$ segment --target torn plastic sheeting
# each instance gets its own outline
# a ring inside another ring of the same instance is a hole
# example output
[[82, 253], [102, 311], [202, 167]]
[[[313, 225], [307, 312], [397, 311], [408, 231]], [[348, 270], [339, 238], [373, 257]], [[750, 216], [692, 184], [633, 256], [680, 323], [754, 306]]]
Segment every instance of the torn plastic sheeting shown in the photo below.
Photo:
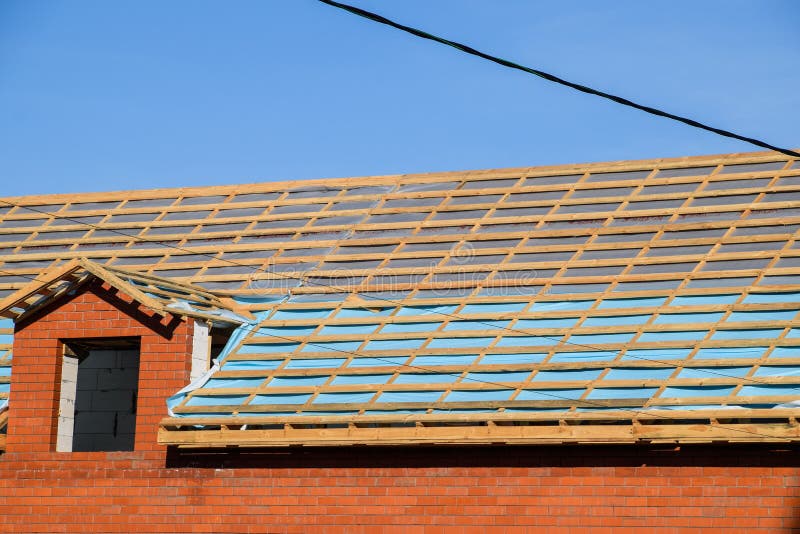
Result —
[[247, 319], [231, 311], [222, 309], [199, 309], [193, 306], [189, 302], [181, 300], [168, 305], [166, 309], [190, 312], [200, 312], [210, 314], [217, 317], [222, 321], [237, 324], [243, 324], [248, 323]]
[[[167, 398], [166, 402], [168, 413], [171, 417], [176, 417], [173, 408], [182, 402], [185, 397], [191, 392], [204, 386], [221, 367], [227, 358], [239, 344], [269, 313], [268, 311], [254, 312], [254, 321], [245, 323], [240, 325], [234, 330], [219, 354], [208, 371], [171, 396]], [[248, 347], [246, 345], [241, 348]]]
[[642, 349], [628, 350], [621, 358], [623, 361], [628, 360], [655, 360], [659, 361], [664, 360], [685, 359], [690, 354], [692, 349], [688, 348], [677, 348], [675, 349]]
[[264, 377], [257, 378], [211, 378], [203, 385], [203, 389], [232, 388], [256, 388], [267, 379]]
[[227, 359], [222, 365], [222, 371], [228, 371], [255, 370], [273, 370], [279, 367], [286, 359], [282, 358], [281, 359], [269, 360], [235, 360]]

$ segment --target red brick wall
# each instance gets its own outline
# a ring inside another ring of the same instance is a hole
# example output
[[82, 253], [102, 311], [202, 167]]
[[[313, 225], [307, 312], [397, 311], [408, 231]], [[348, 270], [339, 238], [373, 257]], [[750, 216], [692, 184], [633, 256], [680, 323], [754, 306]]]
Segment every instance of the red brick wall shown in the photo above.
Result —
[[[157, 423], [165, 413], [164, 398], [184, 386], [188, 379], [191, 323], [152, 320], [146, 312], [95, 287], [46, 310], [37, 320], [19, 326], [15, 338], [8, 451], [0, 457], [0, 532], [323, 532], [327, 533], [418, 532], [631, 532], [683, 533], [728, 531], [766, 533], [800, 531], [800, 448], [794, 446], [742, 445], [711, 445], [679, 448], [634, 446], [482, 447], [446, 448], [410, 447], [197, 451], [167, 451], [156, 444]], [[110, 453], [61, 453], [53, 452], [60, 366], [59, 337], [142, 336], [142, 347], [136, 451]]]
[[771, 533], [798, 530], [798, 449], [781, 450], [764, 446], [703, 446], [674, 451], [640, 447], [487, 447], [479, 448], [417, 449], [343, 448], [323, 450], [239, 451], [164, 457], [156, 452], [108, 453], [8, 453], [0, 462], [0, 532], [292, 532], [359, 533], [382, 532], [473, 533], [494, 532], [575, 532], [682, 533], [730, 531], [740, 533]]
[[162, 318], [140, 307], [126, 296], [117, 294], [95, 283], [73, 296], [62, 299], [24, 323], [16, 325], [14, 339], [7, 452], [42, 452], [55, 450], [61, 375], [62, 347], [60, 339], [111, 337], [141, 337], [135, 450], [162, 450], [156, 443], [158, 421], [165, 416], [165, 398], [189, 383], [193, 323], [172, 317]]

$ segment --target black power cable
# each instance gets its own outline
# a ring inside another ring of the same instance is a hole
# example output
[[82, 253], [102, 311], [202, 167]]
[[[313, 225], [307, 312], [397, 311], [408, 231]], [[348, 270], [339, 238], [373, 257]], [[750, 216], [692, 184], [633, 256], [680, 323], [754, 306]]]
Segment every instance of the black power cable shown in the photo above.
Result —
[[693, 127], [712, 132], [716, 134], [746, 142], [759, 147], [779, 152], [793, 157], [800, 158], [800, 153], [775, 146], [760, 140], [708, 125], [689, 118], [663, 111], [659, 109], [637, 103], [622, 97], [594, 89], [583, 85], [568, 81], [543, 71], [521, 65], [505, 59], [479, 51], [467, 45], [440, 37], [415, 28], [398, 23], [375, 13], [353, 6], [331, 0], [318, 0], [323, 3], [343, 10], [359, 16], [400, 30], [421, 38], [437, 42], [464, 52], [512, 69], [519, 70], [542, 78], [555, 83], [566, 86], [581, 92], [610, 100], [616, 103], [643, 111], [650, 114], [674, 120]]

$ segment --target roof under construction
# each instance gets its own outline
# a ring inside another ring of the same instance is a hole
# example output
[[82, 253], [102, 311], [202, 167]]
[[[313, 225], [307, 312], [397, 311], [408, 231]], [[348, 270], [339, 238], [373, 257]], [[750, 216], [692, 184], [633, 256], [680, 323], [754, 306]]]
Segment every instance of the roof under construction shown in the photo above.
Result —
[[187, 446], [319, 444], [620, 442], [651, 441], [779, 441], [800, 439], [795, 403], [800, 397], [800, 252], [796, 240], [800, 226], [800, 163], [773, 152], [717, 156], [448, 173], [0, 199], [0, 299], [17, 305], [0, 337], [0, 397], [7, 398], [12, 320], [63, 284], [79, 284], [82, 276], [98, 276], [121, 291], [137, 291], [164, 312], [213, 320], [224, 310], [238, 327], [208, 374], [170, 399], [160, 438], [163, 443]]

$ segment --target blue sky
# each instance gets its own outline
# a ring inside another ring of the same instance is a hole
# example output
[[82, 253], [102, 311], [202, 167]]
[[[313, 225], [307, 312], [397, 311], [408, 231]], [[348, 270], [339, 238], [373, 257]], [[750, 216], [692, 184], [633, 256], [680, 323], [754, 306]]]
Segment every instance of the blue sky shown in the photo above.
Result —
[[[0, 195], [151, 188], [538, 165], [750, 151], [757, 148], [635, 111], [485, 62], [309, 0], [172, 1], [0, 0]], [[556, 75], [782, 146], [799, 147], [800, 101], [800, 3], [790, 0], [626, 1], [352, 0], [355, 5]]]

